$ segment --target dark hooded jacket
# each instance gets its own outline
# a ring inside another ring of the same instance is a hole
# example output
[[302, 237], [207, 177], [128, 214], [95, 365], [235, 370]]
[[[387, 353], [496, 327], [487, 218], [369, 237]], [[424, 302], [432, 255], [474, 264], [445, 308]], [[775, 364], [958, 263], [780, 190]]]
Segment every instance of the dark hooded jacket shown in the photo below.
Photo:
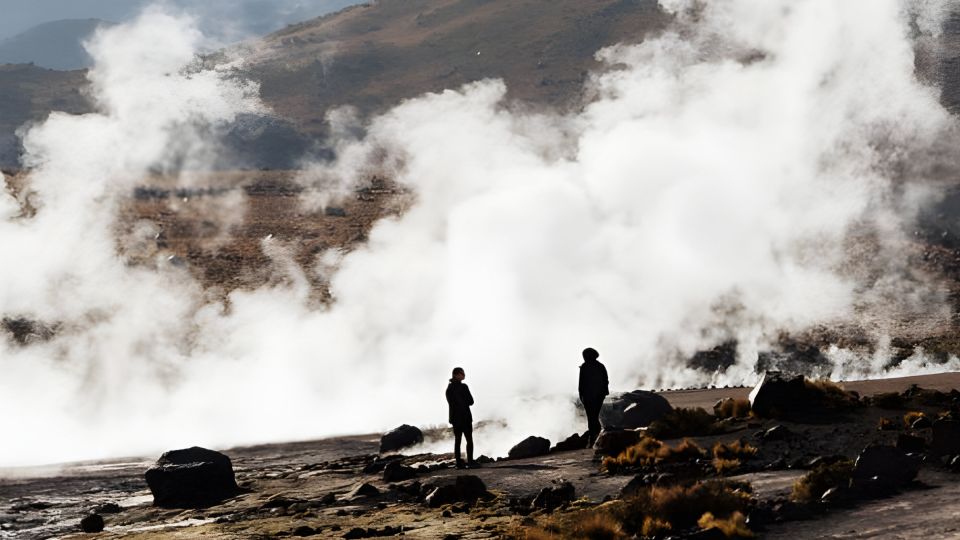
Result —
[[472, 414], [469, 407], [474, 404], [474, 400], [467, 385], [454, 379], [451, 379], [446, 391], [446, 397], [449, 407], [449, 423], [455, 427], [463, 427], [472, 425]]
[[579, 383], [578, 389], [580, 398], [583, 403], [597, 404], [602, 403], [604, 398], [609, 394], [608, 385], [608, 377], [607, 372], [603, 364], [596, 360], [587, 360], [580, 366]]

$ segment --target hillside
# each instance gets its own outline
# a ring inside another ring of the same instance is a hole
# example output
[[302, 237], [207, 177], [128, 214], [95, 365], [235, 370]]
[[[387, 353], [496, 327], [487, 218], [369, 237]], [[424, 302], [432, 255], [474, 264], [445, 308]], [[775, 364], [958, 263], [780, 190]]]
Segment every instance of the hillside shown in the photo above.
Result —
[[599, 66], [593, 56], [602, 47], [624, 41], [640, 41], [648, 33], [662, 29], [669, 20], [652, 0], [603, 0], [588, 2], [561, 0], [555, 2], [487, 0], [414, 0], [401, 2], [388, 0], [346, 9], [338, 13], [299, 24], [266, 37], [251, 60], [251, 75], [262, 84], [262, 97], [282, 115], [297, 121], [305, 130], [313, 132], [320, 128], [324, 112], [333, 106], [352, 105], [365, 113], [382, 111], [400, 100], [486, 78], [496, 77], [506, 80], [511, 97], [537, 104], [562, 107], [578, 101], [587, 73]]
[[0, 64], [25, 64], [32, 63], [40, 67], [58, 70], [75, 70], [89, 67], [92, 60], [81, 44], [100, 27], [114, 24], [109, 22], [96, 19], [70, 19], [49, 22], [37, 26], [18, 35], [0, 42]]

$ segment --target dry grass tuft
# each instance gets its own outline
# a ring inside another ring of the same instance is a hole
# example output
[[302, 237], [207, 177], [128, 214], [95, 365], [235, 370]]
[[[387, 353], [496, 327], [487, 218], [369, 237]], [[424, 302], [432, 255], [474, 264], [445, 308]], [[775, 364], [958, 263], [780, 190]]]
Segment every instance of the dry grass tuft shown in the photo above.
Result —
[[625, 537], [621, 524], [612, 516], [605, 512], [597, 512], [582, 521], [574, 527], [574, 537], [590, 540], [618, 540]]
[[737, 418], [742, 418], [750, 415], [751, 411], [751, 405], [749, 400], [745, 398], [727, 398], [717, 403], [714, 408], [715, 415], [718, 419]]
[[710, 435], [716, 431], [716, 418], [702, 408], [677, 408], [663, 418], [650, 424], [646, 432], [651, 436], [658, 439], [673, 439], [682, 437]]
[[834, 463], [818, 466], [795, 482], [793, 486], [792, 497], [796, 502], [812, 502], [820, 500], [824, 493], [831, 488], [849, 484], [852, 475], [854, 463], [848, 459]]
[[662, 520], [647, 516], [644, 520], [641, 532], [644, 537], [654, 537], [668, 534], [672, 529], [670, 523]]
[[906, 427], [911, 427], [915, 421], [921, 418], [925, 418], [928, 416], [923, 412], [916, 411], [912, 411], [905, 414], [903, 418]]
[[757, 448], [742, 440], [737, 440], [729, 444], [718, 442], [712, 447], [712, 454], [714, 458], [727, 459], [748, 459], [753, 457], [759, 452]]
[[695, 527], [699, 519], [707, 512], [724, 519], [730, 517], [736, 512], [746, 512], [750, 505], [749, 485], [741, 483], [722, 481], [706, 481], [687, 486], [675, 485], [667, 487], [653, 486], [639, 492], [633, 497], [625, 501], [621, 518], [627, 530], [641, 531], [649, 518], [669, 524], [672, 529], [677, 530]]
[[742, 461], [739, 459], [713, 458], [712, 464], [717, 473], [721, 475], [726, 475], [736, 471], [742, 466]]
[[878, 424], [878, 430], [883, 431], [895, 430], [900, 429], [900, 424], [894, 420], [890, 418], [884, 417], [880, 417]]
[[729, 517], [725, 519], [717, 519], [712, 513], [708, 512], [702, 516], [698, 522], [699, 527], [704, 530], [717, 528], [728, 538], [754, 538], [754, 533], [747, 527], [745, 514], [739, 512], [735, 512]]
[[659, 463], [672, 463], [688, 461], [706, 457], [706, 451], [694, 442], [688, 439], [682, 441], [673, 448], [656, 439], [649, 437], [644, 437], [639, 443], [628, 448], [616, 457], [605, 457], [600, 467], [609, 472], [617, 472], [622, 469], [632, 467], [649, 467]]

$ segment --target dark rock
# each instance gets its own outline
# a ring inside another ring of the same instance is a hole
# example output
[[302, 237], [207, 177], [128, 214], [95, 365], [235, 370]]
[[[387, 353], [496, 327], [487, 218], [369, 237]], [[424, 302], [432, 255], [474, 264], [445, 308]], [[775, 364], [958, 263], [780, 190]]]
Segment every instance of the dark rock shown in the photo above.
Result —
[[426, 504], [433, 509], [447, 504], [462, 503], [472, 504], [481, 499], [488, 499], [490, 495], [481, 479], [473, 475], [462, 475], [456, 477], [453, 483], [446, 483], [435, 487], [431, 486], [426, 486], [430, 491], [425, 500]]
[[401, 482], [417, 477], [417, 470], [411, 467], [402, 464], [398, 462], [392, 462], [385, 467], [383, 475], [384, 482]]
[[422, 443], [424, 439], [421, 430], [417, 427], [404, 424], [397, 428], [383, 435], [380, 441], [380, 453], [395, 451]]
[[481, 455], [480, 457], [476, 458], [476, 462], [480, 464], [488, 464], [493, 463], [496, 461], [494, 459], [489, 457], [485, 455]]
[[324, 212], [326, 216], [333, 217], [347, 217], [346, 209], [339, 207], [326, 207]]
[[954, 472], [960, 472], [960, 455], [950, 457], [949, 461], [947, 465], [950, 470]]
[[598, 437], [594, 447], [597, 453], [606, 456], [617, 456], [626, 449], [636, 444], [641, 440], [642, 436], [641, 432], [630, 430], [608, 430], [604, 429]]
[[781, 418], [804, 422], [822, 422], [833, 414], [855, 407], [858, 401], [849, 393], [835, 390], [828, 386], [814, 382], [809, 382], [801, 375], [789, 376], [779, 372], [767, 371], [749, 395], [752, 413], [761, 418]]
[[830, 506], [842, 506], [851, 503], [855, 498], [853, 493], [849, 487], [842, 485], [830, 488], [821, 496], [821, 502]]
[[787, 427], [780, 425], [776, 425], [760, 433], [759, 438], [764, 441], [778, 441], [787, 439], [792, 433]]
[[572, 483], [563, 480], [560, 484], [554, 487], [546, 487], [542, 489], [532, 502], [534, 508], [552, 511], [563, 505], [573, 501], [575, 497], [575, 488]]
[[326, 506], [332, 504], [336, 502], [336, 496], [332, 493], [327, 493], [321, 497], [316, 503], [322, 506]]
[[603, 429], [633, 429], [647, 426], [651, 423], [664, 417], [674, 410], [664, 397], [656, 393], [642, 390], [636, 390], [631, 392], [618, 394], [611, 394], [605, 399], [601, 409], [600, 418]]
[[929, 418], [925, 416], [921, 416], [914, 421], [911, 425], [911, 429], [917, 430], [931, 428], [933, 423]]
[[522, 459], [540, 456], [548, 454], [550, 450], [550, 441], [544, 438], [535, 436], [530, 436], [519, 443], [509, 450], [508, 455], [509, 459]]
[[932, 439], [930, 447], [931, 452], [934, 456], [951, 455], [960, 454], [960, 422], [946, 419], [939, 419], [932, 424]]
[[770, 418], [775, 417], [792, 417], [803, 412], [803, 408], [808, 405], [806, 401], [807, 395], [803, 376], [795, 376], [789, 377], [777, 372], [766, 372], [749, 395], [749, 400], [751, 404], [751, 409], [757, 416]]
[[366, 529], [355, 527], [343, 535], [343, 538], [348, 539], [359, 539], [368, 538]]
[[733, 340], [721, 344], [709, 350], [696, 352], [687, 362], [688, 366], [711, 374], [725, 371], [736, 363], [737, 342]]
[[687, 540], [726, 540], [727, 538], [726, 534], [722, 532], [722, 530], [717, 527], [711, 527], [711, 528], [699, 530], [684, 536], [683, 538]]
[[820, 466], [827, 466], [844, 461], [848, 458], [842, 455], [828, 455], [826, 456], [818, 456], [810, 460], [801, 467], [799, 468], [814, 469]]
[[880, 445], [871, 445], [864, 449], [858, 457], [855, 463], [852, 478], [855, 485], [862, 486], [873, 484], [883, 485], [895, 488], [909, 483], [916, 477], [919, 471], [919, 462], [909, 456], [902, 450], [892, 446]]
[[554, 452], [562, 452], [578, 450], [582, 450], [586, 448], [589, 441], [589, 437], [574, 433], [566, 439], [558, 443], [549, 451]]
[[619, 493], [619, 498], [625, 499], [635, 495], [644, 489], [652, 483], [653, 479], [651, 474], [638, 474], [622, 487]]
[[318, 531], [311, 527], [305, 525], [301, 525], [295, 529], [292, 533], [293, 536], [301, 537], [305, 537], [312, 536], [318, 533]]
[[354, 500], [359, 498], [372, 497], [376, 496], [380, 494], [380, 490], [374, 486], [368, 483], [357, 483], [348, 493], [344, 495], [344, 500]]
[[80, 524], [81, 530], [85, 533], [98, 533], [103, 531], [105, 526], [103, 518], [97, 514], [91, 514], [81, 519]]
[[94, 513], [99, 514], [116, 514], [121, 512], [122, 508], [116, 503], [109, 502], [98, 506], [94, 511]]
[[907, 453], [921, 453], [925, 451], [926, 447], [926, 440], [922, 437], [905, 434], [899, 434], [896, 445], [897, 448], [902, 450]]
[[240, 492], [229, 457], [221, 453], [198, 447], [169, 451], [163, 454], [154, 466], [145, 471], [145, 479], [153, 495], [155, 506], [166, 508], [200, 508], [214, 505], [234, 496]]

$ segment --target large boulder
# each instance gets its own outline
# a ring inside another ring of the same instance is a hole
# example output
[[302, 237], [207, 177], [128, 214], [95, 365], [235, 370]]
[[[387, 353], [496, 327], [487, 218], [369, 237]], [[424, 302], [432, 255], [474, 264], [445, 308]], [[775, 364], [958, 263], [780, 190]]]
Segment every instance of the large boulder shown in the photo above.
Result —
[[639, 443], [642, 437], [642, 432], [631, 430], [612, 430], [604, 429], [598, 437], [594, 445], [595, 453], [606, 456], [617, 456], [629, 447]]
[[751, 409], [757, 416], [777, 418], [782, 417], [794, 417], [804, 413], [804, 407], [808, 405], [806, 401], [807, 395], [805, 381], [803, 375], [790, 376], [777, 372], [765, 372], [761, 379], [748, 396], [751, 405]]
[[86, 516], [80, 520], [80, 528], [85, 533], [98, 533], [103, 531], [105, 526], [104, 519], [98, 514], [94, 513]]
[[578, 450], [582, 450], [588, 447], [587, 446], [589, 441], [589, 433], [587, 432], [582, 435], [577, 433], [573, 434], [566, 439], [556, 444], [550, 451], [553, 452], [564, 452]]
[[152, 467], [145, 472], [145, 479], [153, 495], [155, 506], [166, 508], [200, 508], [215, 505], [239, 493], [230, 458], [221, 453], [198, 447], [165, 452]]
[[951, 455], [960, 454], [960, 422], [949, 419], [938, 419], [932, 423], [932, 439], [930, 447], [931, 454], [935, 456]]
[[509, 459], [521, 459], [535, 457], [549, 454], [551, 445], [549, 440], [541, 437], [534, 436], [530, 436], [519, 443], [509, 450], [508, 455]]
[[380, 444], [380, 453], [390, 452], [395, 451], [422, 443], [424, 439], [421, 430], [417, 427], [404, 424], [385, 434], [381, 437]]
[[779, 418], [802, 422], [821, 422], [829, 419], [832, 415], [844, 413], [858, 406], [858, 396], [829, 381], [811, 381], [800, 375], [788, 375], [781, 372], [768, 371], [764, 375], [748, 396], [753, 415], [766, 418]]
[[892, 488], [902, 486], [914, 480], [919, 472], [920, 462], [910, 457], [902, 450], [893, 446], [881, 445], [870, 445], [863, 450], [855, 462], [852, 479], [855, 486], [875, 485]]
[[438, 485], [424, 486], [428, 493], [424, 502], [433, 509], [447, 504], [460, 503], [472, 504], [481, 499], [489, 499], [491, 496], [482, 480], [474, 475], [459, 475], [452, 482], [448, 479]]
[[636, 390], [628, 393], [611, 394], [605, 399], [600, 412], [600, 420], [604, 429], [634, 429], [647, 426], [651, 423], [664, 417], [674, 409], [664, 397], [656, 393], [642, 390]]

